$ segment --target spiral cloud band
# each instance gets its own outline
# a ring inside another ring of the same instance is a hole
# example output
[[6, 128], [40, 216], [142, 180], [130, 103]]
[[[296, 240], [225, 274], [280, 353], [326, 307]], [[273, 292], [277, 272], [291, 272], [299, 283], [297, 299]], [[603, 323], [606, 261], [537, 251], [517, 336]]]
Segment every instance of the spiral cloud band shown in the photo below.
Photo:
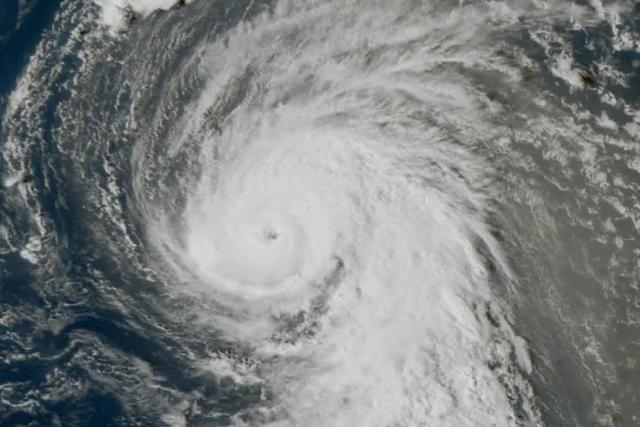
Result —
[[0, 52], [16, 52], [0, 65], [0, 314], [0, 425], [336, 426], [610, 426], [638, 424], [637, 364], [640, 194], [640, 4], [630, 0], [180, 0], [102, 0], [84, 1], [6, 0], [8, 15], [0, 29]]
[[[459, 79], [458, 66], [503, 67], [494, 58], [477, 56], [472, 47], [488, 34], [469, 16], [478, 10], [461, 8], [457, 14], [440, 15], [436, 7], [423, 6], [405, 16], [403, 2], [363, 11], [353, 1], [329, 8], [322, 3], [302, 5], [280, 1], [274, 12], [258, 16], [251, 25], [241, 26], [201, 51], [194, 66], [208, 82], [204, 92], [168, 130], [167, 167], [177, 170], [180, 201], [162, 208], [145, 191], [158, 151], [150, 150], [151, 142], [140, 143], [138, 193], [158, 248], [174, 271], [212, 303], [208, 315], [229, 339], [252, 347], [269, 398], [254, 416], [274, 425], [513, 425], [524, 418], [534, 423], [538, 416], [529, 399], [530, 389], [518, 372], [530, 366], [522, 340], [513, 334], [490, 290], [492, 280], [508, 280], [509, 272], [484, 221], [488, 209], [483, 160], [463, 141], [475, 138], [470, 129], [490, 129], [483, 116], [482, 97]], [[492, 19], [512, 20], [510, 9], [483, 10]], [[439, 39], [433, 26], [445, 29], [449, 37]], [[487, 270], [487, 261], [502, 271], [497, 275]], [[444, 52], [463, 63], [450, 64]]]

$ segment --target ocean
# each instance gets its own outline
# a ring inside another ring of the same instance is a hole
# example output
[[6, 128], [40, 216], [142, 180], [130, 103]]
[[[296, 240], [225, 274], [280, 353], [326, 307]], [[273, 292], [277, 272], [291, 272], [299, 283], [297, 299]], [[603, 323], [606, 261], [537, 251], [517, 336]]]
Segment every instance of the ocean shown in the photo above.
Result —
[[4, 0], [0, 9], [0, 426], [637, 426], [640, 422], [640, 5], [624, 1], [338, 0], [46, 1]]

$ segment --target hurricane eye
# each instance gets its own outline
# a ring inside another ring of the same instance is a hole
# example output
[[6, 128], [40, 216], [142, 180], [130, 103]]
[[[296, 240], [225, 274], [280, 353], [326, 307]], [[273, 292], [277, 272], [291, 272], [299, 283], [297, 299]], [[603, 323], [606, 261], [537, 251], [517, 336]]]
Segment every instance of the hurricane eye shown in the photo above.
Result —
[[279, 233], [275, 229], [269, 228], [267, 228], [263, 230], [263, 232], [262, 236], [264, 240], [268, 242], [276, 240], [280, 237]]

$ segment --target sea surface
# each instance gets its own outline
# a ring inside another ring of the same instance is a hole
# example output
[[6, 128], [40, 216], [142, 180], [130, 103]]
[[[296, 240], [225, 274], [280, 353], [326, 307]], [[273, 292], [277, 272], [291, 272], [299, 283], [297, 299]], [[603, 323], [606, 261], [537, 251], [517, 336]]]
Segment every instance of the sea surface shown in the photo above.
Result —
[[139, 0], [1, 0], [0, 15], [0, 426], [640, 426], [640, 4], [631, 1], [461, 0], [274, 0]]

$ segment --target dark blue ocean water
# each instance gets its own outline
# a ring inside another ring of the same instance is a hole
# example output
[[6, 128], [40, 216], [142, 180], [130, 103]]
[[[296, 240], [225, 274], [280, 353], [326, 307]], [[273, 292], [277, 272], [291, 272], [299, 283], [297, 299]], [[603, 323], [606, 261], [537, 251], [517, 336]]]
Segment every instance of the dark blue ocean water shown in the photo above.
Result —
[[[105, 426], [174, 424], [160, 418], [177, 406], [180, 417], [200, 425], [228, 425], [231, 415], [260, 400], [260, 389], [222, 380], [192, 369], [183, 351], [188, 334], [157, 327], [167, 307], [145, 306], [145, 297], [158, 292], [140, 271], [126, 271], [109, 250], [91, 236], [90, 224], [103, 221], [82, 209], [84, 185], [71, 171], [73, 160], [62, 154], [53, 131], [60, 123], [58, 113], [60, 104], [70, 95], [62, 85], [77, 71], [79, 60], [72, 54], [67, 57], [61, 73], [53, 77], [41, 110], [43, 120], [37, 137], [42, 143], [29, 149], [23, 165], [28, 171], [17, 186], [8, 189], [0, 188], [0, 222], [4, 230], [11, 230], [0, 257], [0, 304], [4, 322], [0, 322], [0, 385], [12, 384], [0, 411], [0, 426]], [[8, 0], [0, 3], [0, 116], [4, 113], [10, 95], [27, 66], [44, 32], [51, 31], [55, 14], [60, 11], [61, 0], [23, 2]], [[50, 244], [55, 248], [48, 257], [35, 264], [21, 256], [19, 248], [27, 244], [35, 225], [16, 194], [24, 183], [33, 186], [38, 208], [54, 231]], [[102, 299], [116, 283], [132, 292], [138, 301], [125, 308], [116, 308]], [[201, 342], [190, 342], [196, 352], [237, 352], [222, 340], [210, 336]], [[222, 21], [236, 22], [242, 17], [248, 2], [239, 2], [235, 7], [215, 7], [213, 16]], [[53, 38], [68, 38], [76, 22], [59, 27]], [[30, 145], [34, 134], [25, 129], [19, 133], [26, 147]], [[94, 179], [101, 181], [108, 178], [96, 163]], [[118, 158], [123, 154], [115, 143], [110, 149]], [[101, 91], [113, 92], [108, 80]], [[5, 164], [0, 164], [0, 176], [6, 176]], [[131, 392], [142, 398], [122, 399]], [[84, 23], [88, 29], [96, 30], [96, 24]], [[105, 64], [105, 76], [114, 64]], [[152, 373], [135, 362], [151, 367]]]
[[[0, 149], [17, 146], [25, 151], [0, 160], [0, 179], [21, 169], [20, 183], [0, 190], [0, 426], [148, 426], [174, 424], [166, 415], [173, 413], [188, 426], [230, 425], [233, 416], [265, 400], [264, 390], [196, 369], [194, 362], [214, 353], [227, 354], [239, 360], [250, 356], [251, 350], [227, 342], [213, 327], [196, 329], [191, 300], [168, 295], [147, 265], [147, 257], [157, 256], [144, 237], [146, 229], [132, 197], [132, 158], [136, 135], [128, 133], [127, 122], [136, 95], [129, 81], [139, 78], [138, 57], [145, 57], [143, 72], [156, 73], [145, 82], [151, 89], [134, 107], [145, 123], [150, 125], [165, 93], [176, 104], [167, 121], [181, 117], [185, 103], [195, 100], [206, 83], [188, 73], [197, 46], [216, 39], [243, 19], [270, 7], [269, 1], [197, 2], [193, 6], [156, 14], [129, 29], [130, 34], [118, 43], [106, 42], [94, 19], [89, 19], [82, 2], [55, 0], [0, 0], [0, 118], [5, 116], [8, 100], [47, 30], [51, 46], [35, 76], [36, 113], [19, 110], [6, 121], [13, 129], [0, 129]], [[579, 196], [596, 191], [585, 183], [583, 167], [574, 158], [562, 169], [548, 151], [530, 146], [523, 136], [515, 157], [524, 158], [531, 169], [514, 167], [509, 160], [498, 166], [516, 181], [548, 203], [556, 229], [548, 234], [566, 245], [567, 261], [543, 260], [545, 249], [533, 248], [535, 213], [527, 198], [508, 200], [513, 209], [497, 221], [496, 230], [511, 253], [515, 272], [522, 278], [524, 302], [513, 303], [523, 314], [513, 322], [531, 345], [535, 370], [530, 378], [545, 420], [549, 426], [633, 426], [639, 423], [634, 407], [640, 385], [637, 327], [638, 236], [635, 223], [601, 200], [578, 203]], [[612, 51], [610, 26], [601, 23], [586, 30], [554, 29], [569, 40], [576, 66], [583, 70], [584, 89], [576, 90], [552, 75], [548, 53], [524, 31], [513, 42], [537, 66], [527, 82], [594, 118], [604, 113], [619, 125], [632, 120], [622, 106], [603, 103], [598, 89], [603, 87], [630, 106], [640, 107], [640, 51]], [[605, 142], [620, 135], [607, 129], [600, 135], [605, 144], [597, 153], [606, 172], [627, 184], [624, 191], [610, 190], [610, 195], [633, 213], [640, 176], [625, 164], [634, 151]], [[589, 326], [595, 316], [610, 319], [600, 330], [607, 364], [615, 368], [602, 374], [586, 362], [570, 340], [555, 341], [571, 327]], [[462, 73], [515, 115], [504, 120], [517, 123], [520, 104], [511, 101], [493, 77], [466, 70]], [[221, 116], [228, 115], [245, 96], [244, 81], [251, 81], [251, 70], [243, 70], [226, 98], [212, 109]], [[69, 84], [85, 62], [78, 54], [85, 46], [101, 49], [114, 59], [96, 58], [73, 92]], [[115, 214], [98, 198], [112, 180], [121, 191], [111, 201], [123, 210]], [[598, 61], [627, 76], [626, 85], [605, 82], [604, 72], [593, 68]], [[163, 177], [162, 185], [173, 189], [183, 176], [179, 157]], [[573, 323], [551, 320], [555, 304], [536, 304], [552, 294], [550, 301], [566, 307]], [[624, 244], [593, 230], [609, 216]], [[80, 28], [79, 42], [66, 52], [56, 52], [76, 29]], [[52, 31], [57, 12], [69, 9], [69, 18]], [[32, 242], [42, 220], [48, 232], [42, 241]], [[640, 29], [640, 4], [627, 25]], [[42, 254], [35, 262], [23, 252], [32, 245]], [[157, 139], [167, 136], [171, 123], [158, 126]], [[131, 252], [121, 235], [130, 236], [136, 250]], [[105, 219], [122, 216], [122, 229]], [[176, 94], [167, 88], [178, 79]], [[540, 140], [556, 138], [543, 132]], [[608, 265], [612, 253], [617, 264]], [[175, 206], [185, 202], [176, 196]], [[106, 171], [105, 162], [116, 171]]]
[[45, 1], [41, 0], [31, 0], [22, 2], [18, 0], [3, 0], [0, 6], [0, 97], [4, 102], [4, 98], [15, 86], [16, 80], [27, 63], [37, 44], [43, 31], [51, 25], [54, 15], [60, 4], [60, 0]]

